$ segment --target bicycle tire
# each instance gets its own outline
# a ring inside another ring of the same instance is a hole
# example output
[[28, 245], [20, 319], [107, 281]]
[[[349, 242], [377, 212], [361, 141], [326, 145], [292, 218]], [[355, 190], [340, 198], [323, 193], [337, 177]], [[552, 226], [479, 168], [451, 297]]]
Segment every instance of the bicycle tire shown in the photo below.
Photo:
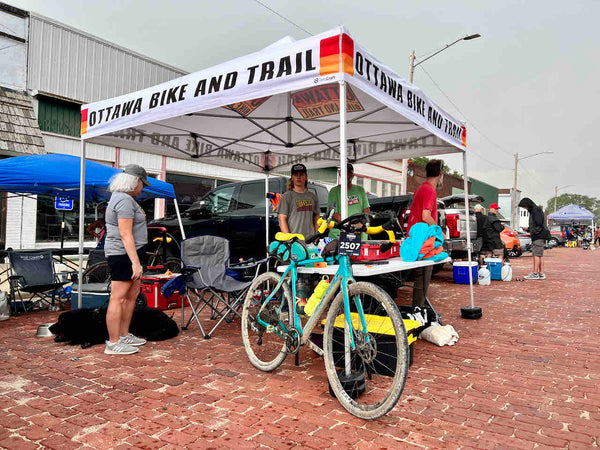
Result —
[[106, 261], [100, 261], [85, 270], [82, 276], [83, 284], [96, 283], [107, 283], [111, 281], [111, 273], [109, 265]]
[[[376, 419], [386, 414], [394, 408], [402, 393], [407, 377], [409, 361], [409, 351], [405, 328], [397, 307], [386, 292], [370, 282], [359, 282], [348, 285], [351, 308], [351, 314], [357, 310], [352, 299], [358, 296], [363, 307], [370, 339], [360, 339], [361, 324], [359, 320], [353, 321], [352, 329], [357, 348], [351, 352], [351, 376], [344, 374], [344, 329], [336, 327], [336, 318], [340, 326], [340, 315], [345, 319], [344, 300], [342, 292], [337, 295], [328, 311], [324, 333], [324, 356], [326, 371], [331, 389], [344, 408], [352, 414], [363, 419]], [[389, 334], [393, 328], [393, 335]]]
[[[245, 350], [252, 365], [262, 371], [269, 372], [274, 370], [282, 364], [287, 355], [285, 339], [273, 332], [267, 332], [265, 328], [256, 322], [256, 315], [267, 297], [276, 286], [282, 276], [274, 272], [266, 272], [257, 277], [253, 282], [247, 292], [242, 311], [242, 338]], [[261, 312], [261, 317], [271, 317], [273, 323], [280, 319], [285, 319], [284, 313], [288, 316], [285, 322], [290, 325], [293, 319], [291, 312], [293, 307], [291, 291], [287, 283], [282, 283], [281, 287], [269, 303], [267, 308]], [[288, 312], [282, 312], [283, 304], [287, 304]]]

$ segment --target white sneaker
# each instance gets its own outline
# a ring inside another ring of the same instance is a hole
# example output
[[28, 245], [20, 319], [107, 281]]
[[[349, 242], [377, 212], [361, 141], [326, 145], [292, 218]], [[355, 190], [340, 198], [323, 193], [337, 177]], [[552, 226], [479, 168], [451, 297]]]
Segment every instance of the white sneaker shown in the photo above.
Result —
[[536, 280], [540, 279], [538, 274], [533, 272], [523, 277], [526, 279], [529, 280]]
[[130, 333], [129, 333], [125, 336], [121, 336], [119, 340], [122, 343], [131, 346], [141, 346], [147, 343], [145, 339], [137, 337], [134, 335]]
[[104, 352], [105, 354], [114, 355], [127, 355], [136, 353], [140, 350], [138, 348], [130, 345], [125, 344], [120, 341], [113, 343], [106, 341], [106, 346]]
[[538, 279], [543, 280], [547, 279], [546, 278], [546, 275], [543, 273], [538, 273]]

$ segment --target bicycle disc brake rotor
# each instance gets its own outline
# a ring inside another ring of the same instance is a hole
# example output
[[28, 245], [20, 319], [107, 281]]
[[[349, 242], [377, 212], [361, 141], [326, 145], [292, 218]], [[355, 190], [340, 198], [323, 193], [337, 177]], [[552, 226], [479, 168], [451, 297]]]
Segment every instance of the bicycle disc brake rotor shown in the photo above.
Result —
[[356, 351], [361, 358], [365, 363], [370, 363], [374, 361], [377, 355], [377, 345], [376, 341], [370, 333], [362, 334], [364, 333], [360, 333], [355, 337], [356, 347]]

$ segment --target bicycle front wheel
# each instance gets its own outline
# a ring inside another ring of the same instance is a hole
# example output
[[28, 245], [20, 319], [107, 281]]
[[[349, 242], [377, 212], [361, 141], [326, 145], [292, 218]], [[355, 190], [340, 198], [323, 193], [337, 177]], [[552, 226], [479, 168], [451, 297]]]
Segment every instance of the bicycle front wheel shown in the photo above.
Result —
[[[293, 304], [291, 292], [287, 283], [283, 283], [264, 308], [263, 305], [269, 295], [273, 292], [281, 278], [279, 274], [272, 272], [265, 272], [255, 279], [248, 290], [242, 312], [242, 337], [244, 346], [249, 359], [253, 366], [263, 371], [272, 371], [281, 365], [287, 356], [285, 338], [279, 322], [282, 322], [289, 327], [293, 318], [292, 310]], [[260, 310], [260, 319], [269, 324], [269, 330], [256, 320]]]
[[[324, 333], [324, 347], [325, 365], [331, 389], [345, 409], [355, 416], [365, 419], [375, 419], [389, 412], [396, 404], [403, 390], [408, 372], [409, 354], [406, 332], [397, 307], [386, 292], [372, 283], [358, 282], [348, 285], [348, 294], [350, 305], [350, 316], [349, 322], [344, 308], [344, 298], [341, 292], [337, 295], [328, 311]], [[366, 328], [362, 323], [358, 304], [363, 311]], [[350, 348], [350, 335], [354, 338], [355, 349]], [[345, 325], [348, 321], [352, 326]]]

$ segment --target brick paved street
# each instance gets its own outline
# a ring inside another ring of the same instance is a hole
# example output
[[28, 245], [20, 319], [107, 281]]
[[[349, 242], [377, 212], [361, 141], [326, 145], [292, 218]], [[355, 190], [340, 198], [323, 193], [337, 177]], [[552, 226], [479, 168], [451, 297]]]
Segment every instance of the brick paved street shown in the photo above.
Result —
[[[303, 347], [300, 367], [295, 367], [291, 356], [275, 373], [265, 374], [254, 369], [247, 360], [239, 334], [239, 320], [218, 330], [212, 340], [205, 341], [196, 326], [170, 341], [146, 344], [137, 355], [125, 357], [106, 356], [101, 345], [87, 349], [54, 343], [52, 338], [34, 338], [38, 325], [55, 321], [59, 313], [37, 312], [0, 323], [0, 448], [77, 448], [285, 448], [297, 446], [313, 448], [399, 448], [410, 447], [449, 448], [534, 448], [539, 447], [588, 448], [600, 445], [600, 314], [600, 251], [559, 248], [546, 253], [547, 281], [493, 282], [491, 286], [475, 286], [476, 303], [483, 308], [483, 318], [475, 322], [460, 319], [460, 307], [469, 305], [468, 286], [454, 285], [448, 268], [435, 277], [429, 294], [445, 322], [453, 325], [461, 336], [455, 347], [438, 347], [423, 341], [416, 342], [415, 360], [400, 402], [388, 416], [370, 423], [348, 415], [328, 393], [323, 361]], [[513, 259], [513, 274], [521, 277], [531, 270], [531, 256]]]

